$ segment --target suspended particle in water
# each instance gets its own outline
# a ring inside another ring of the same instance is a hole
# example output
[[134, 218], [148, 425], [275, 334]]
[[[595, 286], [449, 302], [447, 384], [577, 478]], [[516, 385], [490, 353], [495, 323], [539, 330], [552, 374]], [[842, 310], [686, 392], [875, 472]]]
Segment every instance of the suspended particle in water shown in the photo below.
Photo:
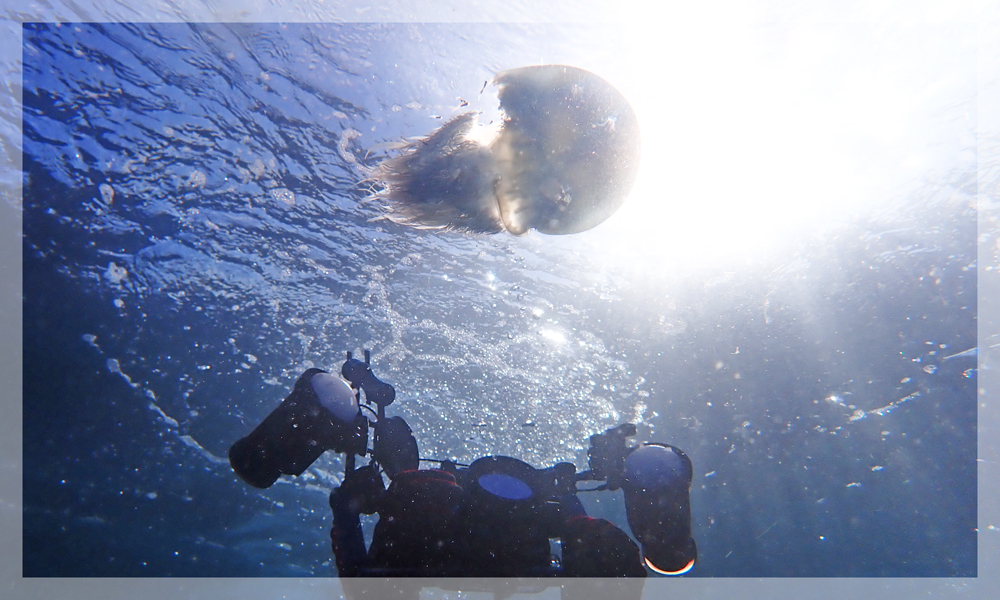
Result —
[[190, 174], [186, 182], [186, 187], [197, 188], [203, 187], [207, 181], [207, 176], [202, 172], [198, 170], [193, 170]]
[[111, 283], [116, 284], [120, 284], [128, 276], [128, 272], [125, 267], [116, 265], [114, 262], [109, 262], [108, 266], [104, 273], [104, 278]]
[[103, 201], [106, 205], [110, 205], [113, 201], [115, 193], [113, 187], [106, 183], [102, 183], [99, 187], [99, 190]]
[[285, 188], [275, 188], [268, 191], [273, 199], [287, 206], [293, 206], [296, 202], [294, 192]]

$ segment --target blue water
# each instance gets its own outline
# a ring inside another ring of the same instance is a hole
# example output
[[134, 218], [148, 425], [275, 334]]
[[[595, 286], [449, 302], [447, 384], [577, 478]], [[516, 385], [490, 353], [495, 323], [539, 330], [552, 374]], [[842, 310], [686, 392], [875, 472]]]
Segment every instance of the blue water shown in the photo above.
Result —
[[[481, 237], [419, 231], [381, 221], [365, 180], [390, 142], [431, 131], [499, 70], [581, 51], [588, 38], [571, 27], [478, 25], [39, 25], [24, 27], [24, 574], [28, 576], [329, 576], [335, 574], [329, 547], [327, 494], [342, 472], [338, 456], [323, 457], [304, 475], [259, 492], [237, 481], [225, 459], [227, 448], [269, 413], [307, 367], [338, 369], [345, 352], [371, 348], [377, 374], [394, 385], [399, 396], [388, 412], [406, 417], [426, 457], [468, 461], [486, 454], [508, 454], [542, 467], [567, 459], [584, 468], [586, 436], [626, 420], [639, 423], [640, 438], [680, 446], [694, 462], [693, 522], [701, 560], [690, 576], [971, 576], [976, 574], [976, 358], [976, 165], [947, 170], [892, 205], [819, 229], [791, 234], [780, 252], [749, 265], [693, 271], [682, 277], [637, 277], [602, 260], [589, 237]], [[619, 496], [584, 497], [590, 512], [626, 526]]]

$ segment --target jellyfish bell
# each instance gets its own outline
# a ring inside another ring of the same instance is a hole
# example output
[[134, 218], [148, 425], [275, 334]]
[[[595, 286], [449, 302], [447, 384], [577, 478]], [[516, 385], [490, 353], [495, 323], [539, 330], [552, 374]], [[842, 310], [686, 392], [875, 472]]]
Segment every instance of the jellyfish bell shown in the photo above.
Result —
[[640, 142], [637, 119], [625, 98], [604, 79], [581, 69], [564, 66], [534, 66], [503, 72], [496, 77], [505, 118], [503, 130], [491, 146], [501, 174], [496, 187], [497, 201], [505, 229], [520, 236], [532, 228], [547, 234], [571, 234], [591, 229], [611, 216], [624, 201], [630, 191], [638, 169]]
[[463, 113], [427, 137], [407, 143], [401, 154], [382, 163], [376, 176], [385, 188], [378, 195], [389, 203], [389, 220], [421, 227], [488, 233], [508, 232], [520, 236], [532, 229], [548, 234], [571, 234], [591, 229], [611, 216], [627, 198], [637, 173], [640, 155], [639, 124], [628, 101], [605, 80], [583, 69], [559, 65], [524, 67], [502, 72], [495, 77], [503, 118], [498, 135], [488, 143], [475, 139], [476, 112]]

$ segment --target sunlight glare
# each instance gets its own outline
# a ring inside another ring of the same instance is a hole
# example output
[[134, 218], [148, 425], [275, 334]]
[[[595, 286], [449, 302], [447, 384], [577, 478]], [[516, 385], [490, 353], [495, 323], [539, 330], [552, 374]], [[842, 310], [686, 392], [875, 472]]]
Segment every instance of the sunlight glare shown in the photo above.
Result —
[[609, 80], [630, 99], [642, 125], [643, 162], [632, 195], [616, 214], [587, 237], [611, 261], [639, 261], [654, 269], [669, 265], [686, 268], [750, 262], [786, 246], [800, 234], [806, 234], [876, 210], [926, 178], [928, 168], [942, 157], [945, 127], [933, 125], [956, 92], [940, 76], [949, 57], [919, 27], [889, 32], [826, 24], [766, 24], [720, 22], [710, 29], [664, 25], [668, 21], [648, 19], [629, 25], [633, 47], [621, 50], [629, 57]]

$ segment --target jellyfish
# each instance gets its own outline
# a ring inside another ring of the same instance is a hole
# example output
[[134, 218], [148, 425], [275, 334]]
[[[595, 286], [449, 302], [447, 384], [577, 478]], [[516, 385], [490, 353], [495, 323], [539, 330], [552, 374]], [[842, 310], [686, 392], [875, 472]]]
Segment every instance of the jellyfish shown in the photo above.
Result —
[[498, 88], [502, 119], [497, 136], [486, 144], [470, 136], [478, 120], [475, 111], [459, 115], [428, 136], [404, 144], [399, 155], [380, 163], [375, 177], [383, 187], [375, 196], [383, 200], [388, 211], [384, 218], [416, 227], [492, 234], [505, 231], [520, 236], [533, 229], [545, 234], [572, 234], [591, 229], [609, 218], [627, 198], [639, 169], [640, 139], [638, 120], [625, 97], [603, 78], [580, 68], [560, 64], [517, 68], [499, 73], [494, 80]]

